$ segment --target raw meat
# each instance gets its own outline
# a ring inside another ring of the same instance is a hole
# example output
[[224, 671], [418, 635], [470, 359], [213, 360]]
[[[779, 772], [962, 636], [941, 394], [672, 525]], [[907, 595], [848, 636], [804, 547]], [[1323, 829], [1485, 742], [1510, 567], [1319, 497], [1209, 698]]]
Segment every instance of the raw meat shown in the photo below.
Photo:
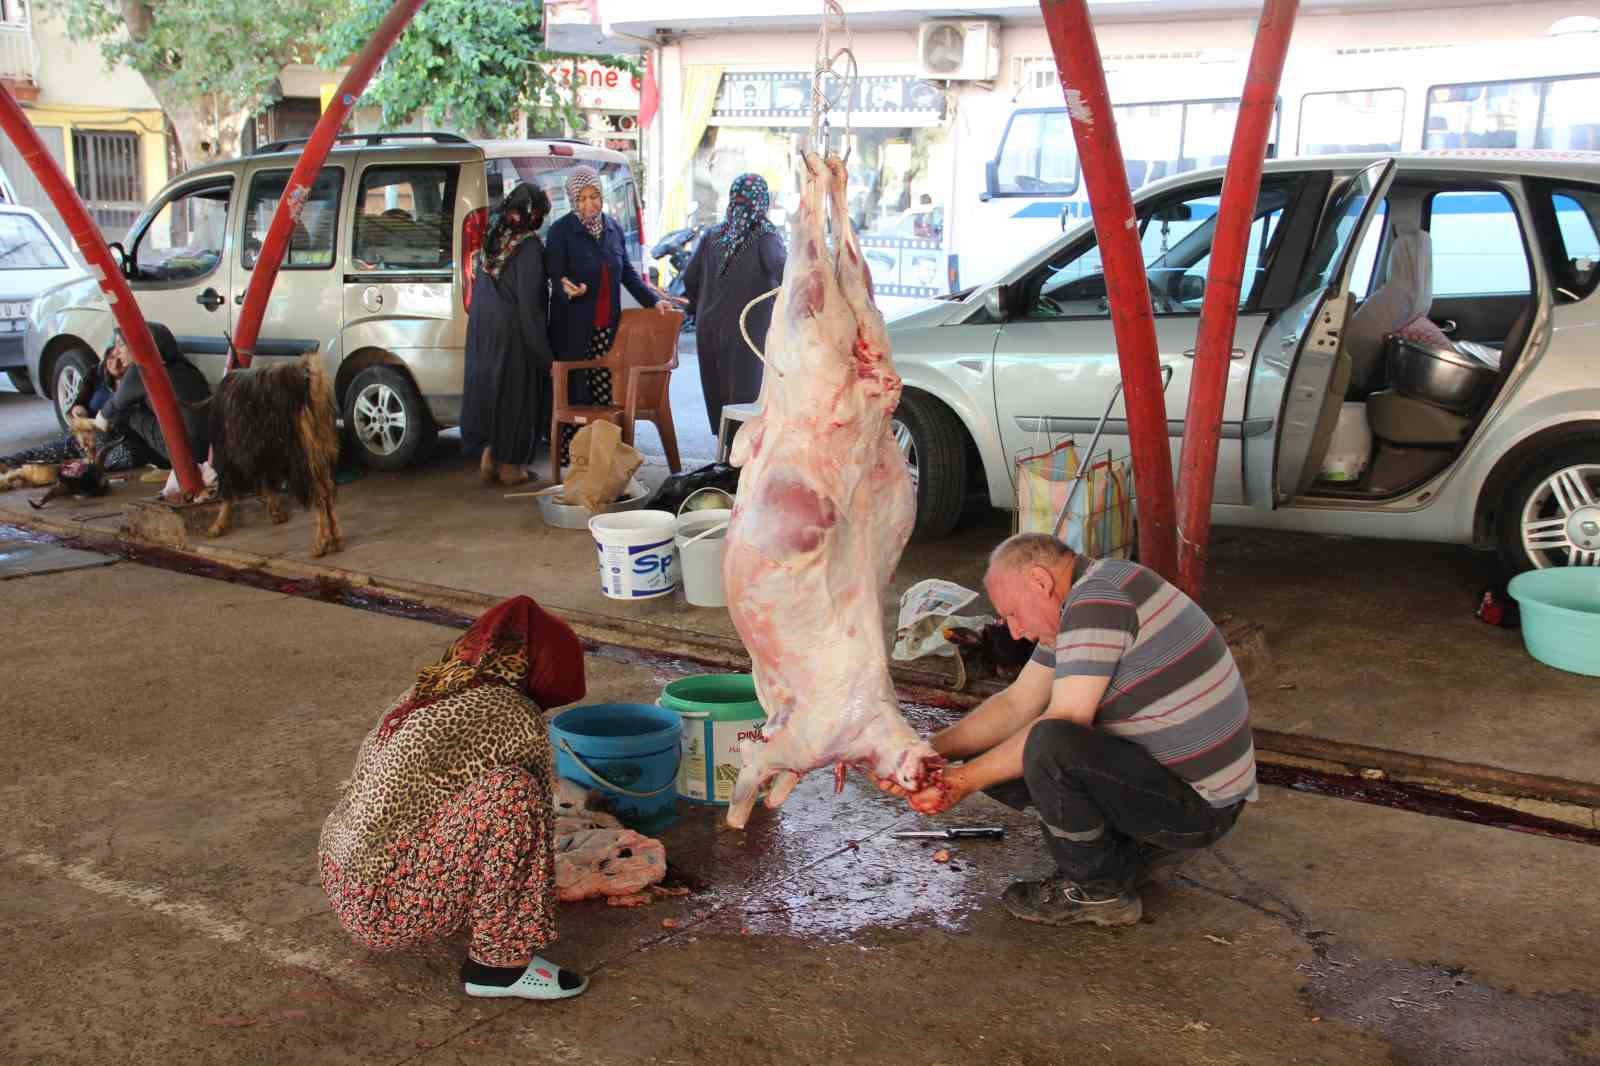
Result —
[[560, 813], [556, 819], [556, 846], [555, 865], [557, 897], [562, 903], [598, 897], [626, 906], [642, 901], [640, 892], [664, 878], [666, 871], [665, 849], [660, 842], [624, 828], [615, 818], [601, 812], [584, 811], [576, 814]]
[[[769, 716], [759, 740], [746, 740], [728, 817], [729, 825], [743, 827], [761, 787], [771, 782], [768, 807], [781, 806], [803, 773], [834, 763], [839, 784], [848, 765], [911, 788], [926, 784], [942, 761], [902, 718], [889, 676], [882, 599], [915, 520], [910, 475], [889, 429], [902, 387], [892, 364], [883, 319], [874, 304], [870, 274], [845, 211], [847, 179], [843, 161], [808, 154], [800, 207], [793, 220], [787, 267], [767, 338], [761, 414], [740, 428], [731, 458], [742, 472], [723, 566], [731, 617], [752, 659], [758, 695]], [[835, 246], [830, 253], [826, 229], [831, 214]]]

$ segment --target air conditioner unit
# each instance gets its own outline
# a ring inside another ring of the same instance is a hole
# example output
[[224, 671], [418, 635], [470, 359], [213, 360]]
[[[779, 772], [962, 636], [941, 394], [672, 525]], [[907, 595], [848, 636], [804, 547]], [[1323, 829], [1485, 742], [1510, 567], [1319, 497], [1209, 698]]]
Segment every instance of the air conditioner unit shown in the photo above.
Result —
[[995, 20], [951, 20], [926, 20], [919, 25], [919, 73], [922, 78], [934, 80], [994, 80], [999, 76], [1001, 55], [999, 25]]

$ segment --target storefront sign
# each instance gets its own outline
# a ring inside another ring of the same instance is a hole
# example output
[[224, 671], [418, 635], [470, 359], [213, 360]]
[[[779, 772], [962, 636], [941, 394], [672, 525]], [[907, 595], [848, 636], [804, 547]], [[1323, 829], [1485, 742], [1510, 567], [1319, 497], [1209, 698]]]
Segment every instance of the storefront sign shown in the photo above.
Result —
[[[725, 73], [712, 117], [713, 123], [791, 125], [810, 123], [814, 79], [808, 72]], [[858, 76], [851, 88], [849, 105], [853, 123], [865, 126], [936, 124], [944, 118], [945, 92], [937, 85], [912, 76], [898, 75]], [[845, 105], [842, 82], [830, 82], [822, 86], [836, 112], [836, 121], [842, 123]]]
[[637, 112], [640, 106], [641, 78], [627, 71], [605, 67], [597, 63], [569, 61], [545, 64], [546, 72], [569, 98], [575, 83], [579, 108], [583, 110]]

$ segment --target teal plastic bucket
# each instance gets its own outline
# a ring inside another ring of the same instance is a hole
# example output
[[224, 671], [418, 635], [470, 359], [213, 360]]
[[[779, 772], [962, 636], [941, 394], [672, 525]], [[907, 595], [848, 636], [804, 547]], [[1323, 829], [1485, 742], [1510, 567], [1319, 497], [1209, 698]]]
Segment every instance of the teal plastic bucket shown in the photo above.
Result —
[[660, 704], [683, 718], [682, 755], [677, 784], [678, 796], [696, 803], [729, 804], [742, 764], [739, 744], [759, 732], [767, 716], [757, 699], [753, 677], [741, 674], [711, 674], [678, 679], [667, 684], [660, 698]]
[[1527, 650], [1535, 659], [1558, 669], [1590, 676], [1600, 676], [1600, 567], [1574, 566], [1531, 571], [1517, 576], [1509, 584], [1509, 593], [1519, 602], [1522, 633]]
[[672, 824], [677, 818], [675, 793], [680, 757], [681, 721], [675, 713], [655, 705], [612, 703], [576, 707], [556, 714], [548, 727], [556, 753], [558, 774], [586, 788], [595, 788], [606, 795], [611, 811], [628, 827], [643, 833], [654, 833]]

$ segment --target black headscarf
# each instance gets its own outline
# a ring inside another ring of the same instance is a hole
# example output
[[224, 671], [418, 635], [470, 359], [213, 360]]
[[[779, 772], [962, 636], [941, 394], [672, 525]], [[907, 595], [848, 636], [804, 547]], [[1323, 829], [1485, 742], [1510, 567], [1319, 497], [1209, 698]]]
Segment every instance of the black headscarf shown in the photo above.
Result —
[[482, 269], [493, 279], [498, 279], [505, 265], [523, 241], [539, 229], [552, 206], [545, 191], [530, 183], [517, 185], [504, 199], [499, 209], [494, 213], [480, 255]]

